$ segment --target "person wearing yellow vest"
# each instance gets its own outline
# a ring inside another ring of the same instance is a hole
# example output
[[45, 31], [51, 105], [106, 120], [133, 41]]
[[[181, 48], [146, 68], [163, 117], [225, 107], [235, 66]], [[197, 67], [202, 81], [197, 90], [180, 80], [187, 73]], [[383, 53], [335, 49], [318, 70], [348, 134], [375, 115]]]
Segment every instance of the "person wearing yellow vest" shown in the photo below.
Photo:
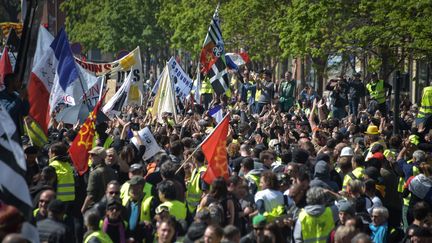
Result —
[[[135, 163], [130, 166], [128, 175], [130, 180], [133, 176], [137, 176], [144, 177], [144, 173], [143, 166], [142, 164]], [[122, 204], [125, 205], [129, 200], [129, 191], [130, 185], [129, 181], [127, 181], [121, 186], [120, 193], [120, 197], [122, 200]], [[146, 199], [151, 196], [155, 194], [153, 188], [153, 186], [149, 183], [145, 182], [143, 189], [144, 195], [144, 199]]]
[[193, 160], [196, 165], [195, 169], [192, 172], [191, 176], [189, 180], [186, 184], [187, 189], [186, 194], [186, 201], [190, 212], [193, 213], [196, 209], [203, 195], [204, 191], [208, 190], [208, 186], [201, 178], [203, 173], [207, 170], [207, 166], [205, 164], [205, 157], [202, 151], [198, 149], [193, 156]]
[[45, 190], [40, 194], [40, 195], [38, 203], [38, 208], [36, 208], [33, 212], [33, 216], [36, 222], [44, 219], [47, 218], [48, 214], [48, 205], [54, 198], [55, 200], [55, 193], [53, 190], [49, 189]]
[[156, 208], [156, 213], [158, 214], [164, 210], [168, 210], [169, 214], [174, 217], [177, 221], [180, 220], [186, 220], [188, 216], [188, 210], [187, 205], [177, 200], [175, 200], [176, 196], [175, 185], [173, 181], [169, 180], [164, 180], [159, 183], [157, 187], [159, 198], [162, 203]]
[[129, 191], [129, 199], [125, 206], [127, 212], [127, 216], [128, 228], [130, 233], [130, 237], [134, 239], [136, 243], [137, 242], [142, 242], [144, 235], [141, 233], [145, 231], [145, 225], [139, 223], [144, 221], [140, 218], [142, 214], [141, 212], [144, 199], [144, 194], [143, 190], [145, 183], [145, 179], [140, 176], [133, 176], [129, 181], [130, 186]]
[[328, 200], [328, 196], [324, 189], [320, 187], [312, 187], [307, 191], [306, 196], [307, 206], [303, 209], [301, 211], [295, 225], [293, 234], [295, 242], [308, 242], [325, 243], [335, 225], [334, 223], [338, 218], [335, 208], [331, 208], [326, 206]]
[[[382, 80], [378, 80], [378, 76], [376, 73], [372, 73], [371, 78], [371, 80], [366, 86], [367, 91], [369, 95], [367, 100], [370, 105], [369, 101], [372, 100], [376, 102], [378, 110], [382, 113], [381, 114], [385, 116], [387, 112], [387, 109], [386, 100], [388, 96], [385, 90], [389, 90], [388, 94], [391, 94], [392, 86]], [[374, 113], [375, 109], [371, 112]]]
[[365, 143], [368, 148], [366, 151], [366, 161], [373, 156], [372, 155], [371, 149], [374, 147], [375, 144], [381, 144], [385, 151], [387, 148], [387, 147], [385, 143], [380, 137], [380, 133], [378, 127], [374, 125], [369, 125], [365, 134]]
[[69, 159], [66, 145], [62, 142], [58, 142], [51, 145], [51, 146], [48, 152], [49, 158], [49, 165], [55, 169], [57, 176], [57, 189], [56, 191], [57, 199], [64, 202], [73, 202], [75, 199], [75, 186], [74, 171], [72, 167]]
[[206, 111], [208, 109], [211, 102], [213, 98], [213, 90], [212, 86], [208, 77], [207, 77], [202, 80], [200, 92], [201, 98], [201, 105], [202, 103]]
[[270, 171], [265, 171], [261, 176], [260, 181], [260, 185], [261, 190], [256, 193], [254, 199], [257, 206], [257, 213], [264, 215], [267, 219], [267, 221], [273, 221], [277, 218], [285, 214], [285, 202], [283, 193], [278, 190], [278, 183], [276, 174]]
[[127, 230], [128, 225], [127, 223], [122, 215], [124, 209], [119, 198], [112, 198], [107, 201], [106, 212], [103, 218], [99, 222], [99, 226], [103, 232], [109, 236], [113, 242], [126, 242], [127, 236]]
[[[37, 229], [39, 233], [40, 242], [75, 242], [74, 236], [72, 233], [71, 228], [66, 225], [64, 220], [65, 216], [66, 208], [66, 203], [63, 202], [57, 199], [53, 199], [48, 206], [48, 217], [45, 219], [37, 222]], [[52, 241], [52, 239], [56, 239], [56, 241]]]
[[344, 176], [343, 185], [343, 189], [345, 189], [349, 182], [349, 181], [358, 179], [361, 180], [364, 178], [365, 171], [364, 162], [364, 157], [361, 155], [355, 155], [351, 160], [352, 171], [347, 174]]
[[424, 118], [428, 117], [432, 115], [432, 86], [428, 86], [424, 88], [423, 89], [423, 90], [421, 102], [417, 118]]
[[113, 242], [109, 236], [109, 235], [102, 231], [99, 226], [99, 217], [96, 213], [92, 212], [90, 212], [85, 215], [84, 220], [85, 225], [87, 228], [89, 230], [85, 233], [84, 238], [84, 243], [96, 243], [94, 242], [103, 243], [113, 243]]
[[[421, 162], [426, 162], [426, 153], [421, 150], [415, 150], [412, 154], [412, 159], [406, 160], [402, 158], [406, 155], [408, 150], [405, 146], [399, 154], [397, 163], [403, 172], [403, 179], [401, 176], [398, 187], [398, 192], [403, 193], [404, 191], [404, 186], [407, 180], [408, 181], [410, 177], [419, 175], [421, 172], [419, 168]], [[403, 211], [402, 216], [404, 227], [408, 227], [408, 226], [412, 220], [412, 214], [408, 213], [413, 211], [410, 209], [410, 205], [411, 195], [407, 195], [403, 194], [404, 198], [403, 199]]]
[[260, 183], [260, 179], [261, 173], [264, 171], [261, 169], [254, 169], [254, 160], [250, 157], [245, 157], [241, 162], [241, 170], [243, 173], [248, 185], [249, 191], [251, 195], [255, 195], [260, 188], [259, 187]]

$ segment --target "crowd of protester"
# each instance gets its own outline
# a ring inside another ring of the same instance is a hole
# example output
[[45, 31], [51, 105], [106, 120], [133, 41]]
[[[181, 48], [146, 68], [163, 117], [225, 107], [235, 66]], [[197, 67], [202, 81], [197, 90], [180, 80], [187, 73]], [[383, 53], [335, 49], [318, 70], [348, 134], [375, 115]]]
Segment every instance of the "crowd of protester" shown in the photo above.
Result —
[[[68, 154], [68, 148], [79, 130], [79, 126], [53, 120], [49, 132], [49, 143], [42, 147], [33, 146], [26, 135], [22, 139], [27, 165], [26, 178], [34, 205], [33, 222], [37, 226], [41, 242], [203, 242], [207, 243], [222, 242], [260, 243], [307, 242], [365, 243], [370, 242], [432, 242], [432, 133], [428, 124], [418, 127], [418, 106], [402, 98], [397, 132], [393, 131], [393, 112], [390, 104], [391, 86], [380, 81], [374, 73], [366, 83], [362, 81], [358, 73], [349, 78], [342, 77], [328, 81], [325, 94], [318, 94], [310, 84], [301, 88], [288, 71], [281, 79], [274, 78], [269, 70], [257, 74], [246, 69], [240, 76], [233, 75], [231, 97], [213, 95], [201, 103], [186, 101], [175, 120], [172, 114], [164, 113], [163, 123], [158, 123], [151, 115], [149, 106], [126, 106], [120, 116], [96, 123], [97, 135], [89, 155], [90, 170], [81, 177], [74, 169]], [[229, 112], [231, 118], [227, 141], [228, 164], [230, 173], [229, 179], [219, 177], [208, 185], [202, 177], [207, 165], [204, 153], [197, 147], [216, 126], [216, 120], [208, 114], [207, 109], [219, 104], [225, 114]], [[13, 206], [2, 204], [0, 208], [0, 238], [5, 242], [21, 242], [20, 227], [24, 219], [21, 213]], [[146, 149], [137, 131], [148, 126], [162, 149], [148, 161], [142, 160]], [[137, 146], [129, 141], [133, 136], [138, 140]]]

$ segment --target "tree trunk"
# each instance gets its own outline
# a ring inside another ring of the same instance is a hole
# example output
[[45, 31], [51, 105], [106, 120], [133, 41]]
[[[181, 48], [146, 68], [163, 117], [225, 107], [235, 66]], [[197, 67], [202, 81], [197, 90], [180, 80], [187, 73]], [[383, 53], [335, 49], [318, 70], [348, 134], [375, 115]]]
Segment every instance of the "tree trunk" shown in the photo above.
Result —
[[329, 57], [313, 57], [312, 59], [314, 67], [316, 71], [317, 79], [317, 87], [315, 87], [315, 88], [320, 96], [323, 92], [324, 80], [326, 67], [327, 63], [327, 58]]

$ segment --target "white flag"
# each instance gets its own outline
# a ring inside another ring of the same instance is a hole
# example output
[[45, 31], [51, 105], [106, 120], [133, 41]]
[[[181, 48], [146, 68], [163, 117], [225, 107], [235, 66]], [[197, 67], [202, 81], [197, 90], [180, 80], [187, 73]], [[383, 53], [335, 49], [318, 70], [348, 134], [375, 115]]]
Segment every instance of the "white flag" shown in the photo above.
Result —
[[129, 91], [131, 86], [132, 80], [132, 72], [130, 72], [127, 77], [126, 79], [120, 88], [115, 94], [105, 105], [102, 109], [102, 110], [106, 115], [111, 116], [118, 115], [120, 114], [123, 107], [126, 106], [128, 99]]
[[[142, 141], [142, 143], [146, 148], [143, 158], [144, 160], [148, 160], [158, 152], [161, 150], [161, 149], [148, 127], [145, 127], [145, 128], [139, 131], [138, 133]], [[137, 140], [134, 136], [131, 140], [131, 141], [137, 148], [139, 147], [137, 141]]]
[[159, 123], [163, 123], [162, 114], [165, 113], [171, 113], [175, 120], [177, 115], [176, 108], [175, 98], [174, 94], [173, 85], [167, 65], [166, 65], [161, 75], [161, 78], [158, 90], [154, 100], [154, 103], [152, 109], [152, 114], [153, 118], [157, 118]]

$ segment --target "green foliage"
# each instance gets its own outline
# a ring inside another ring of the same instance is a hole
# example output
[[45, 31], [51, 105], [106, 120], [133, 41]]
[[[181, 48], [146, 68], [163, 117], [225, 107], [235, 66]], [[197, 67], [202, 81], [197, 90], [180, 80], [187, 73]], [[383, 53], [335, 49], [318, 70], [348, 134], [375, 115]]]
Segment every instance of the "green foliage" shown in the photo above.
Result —
[[71, 40], [81, 42], [86, 49], [98, 47], [105, 52], [115, 52], [121, 49], [131, 50], [139, 45], [143, 50], [160, 48], [165, 44], [163, 31], [157, 24], [155, 15], [159, 10], [159, 5], [157, 0], [149, 0], [145, 1], [133, 0], [109, 0], [94, 1], [73, 0], [63, 2], [62, 8], [67, 14], [66, 27]]
[[[221, 27], [227, 52], [236, 51], [240, 48], [247, 48], [253, 60], [267, 62], [291, 56], [311, 57], [319, 71], [324, 71], [329, 56], [340, 55], [375, 56], [380, 60], [373, 69], [393, 69], [408, 53], [418, 57], [432, 57], [432, 5], [429, 0], [328, 0], [324, 1], [312, 0], [221, 0], [219, 15], [221, 20]], [[199, 54], [218, 0], [105, 0], [97, 1], [71, 0], [61, 4], [67, 15], [67, 29], [71, 39], [82, 43], [87, 48], [97, 47], [106, 52], [122, 49], [130, 50], [139, 44], [143, 49], [161, 52], [167, 48], [185, 50], [196, 58]]]

